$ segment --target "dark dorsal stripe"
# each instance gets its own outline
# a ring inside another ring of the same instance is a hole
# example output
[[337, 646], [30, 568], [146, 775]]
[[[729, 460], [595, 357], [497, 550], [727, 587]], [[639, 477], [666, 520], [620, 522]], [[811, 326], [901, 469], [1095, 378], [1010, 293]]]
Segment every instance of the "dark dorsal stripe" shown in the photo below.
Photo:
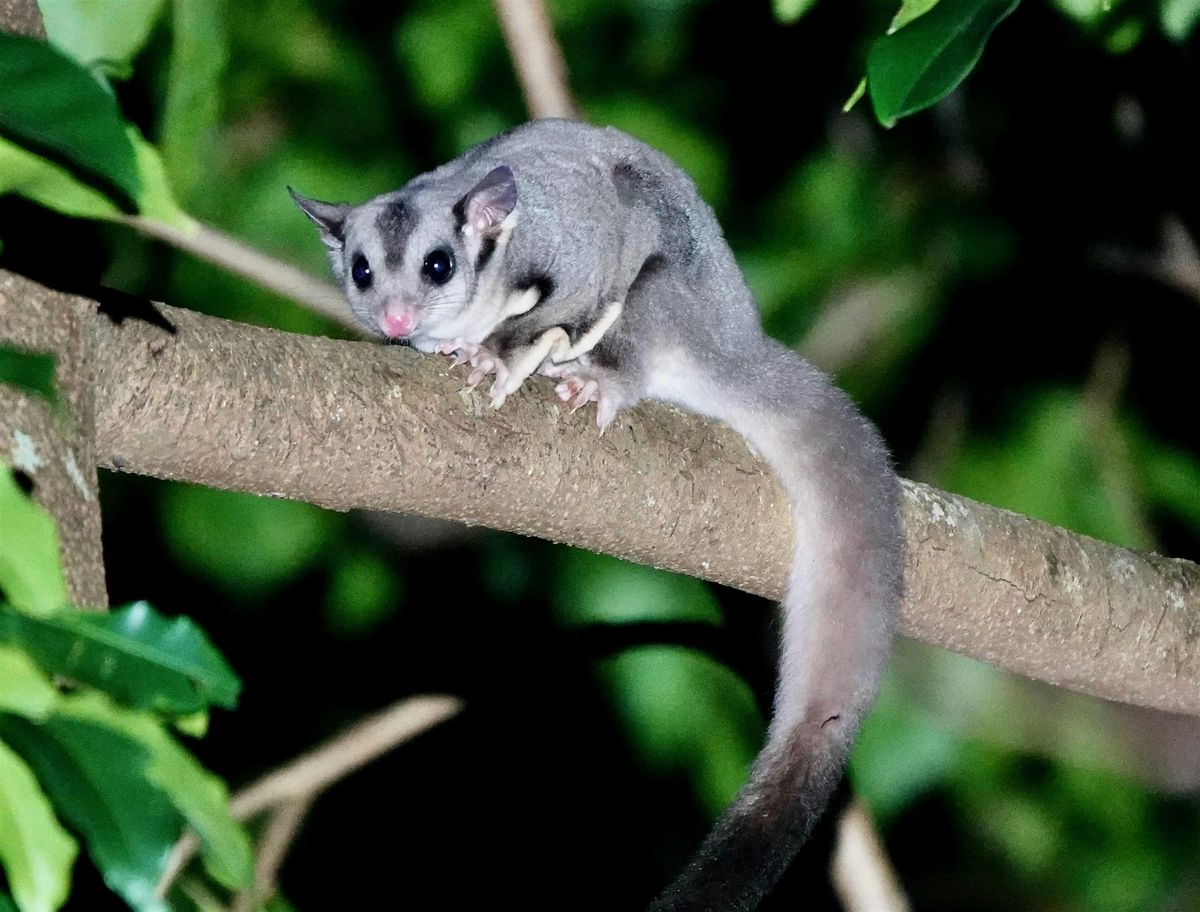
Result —
[[496, 240], [490, 237], [487, 237], [482, 240], [475, 264], [475, 275], [481, 274], [483, 270], [494, 254], [496, 247]]
[[385, 205], [377, 217], [376, 226], [380, 234], [385, 255], [385, 262], [388, 267], [395, 268], [402, 263], [409, 237], [417, 220], [417, 214], [410, 204], [400, 199]]

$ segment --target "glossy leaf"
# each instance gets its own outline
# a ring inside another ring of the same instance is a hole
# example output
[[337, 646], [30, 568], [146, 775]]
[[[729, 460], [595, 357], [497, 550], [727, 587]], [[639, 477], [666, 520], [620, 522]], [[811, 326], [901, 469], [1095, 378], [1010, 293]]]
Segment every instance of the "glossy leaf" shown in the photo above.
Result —
[[193, 714], [214, 704], [231, 709], [236, 704], [241, 682], [201, 629], [185, 616], [168, 620], [142, 601], [105, 615], [67, 610], [45, 618], [29, 617], [0, 602], [0, 641], [24, 648], [44, 669], [101, 689], [128, 706], [178, 714]]
[[0, 345], [0, 384], [5, 384], [42, 397], [53, 403], [58, 403], [58, 393], [54, 376], [56, 360], [52, 354], [17, 350]]
[[58, 822], [50, 803], [27, 764], [4, 742], [0, 740], [0, 859], [11, 891], [21, 912], [54, 912], [64, 903], [70, 890], [72, 866], [77, 852], [77, 845]]
[[937, 4], [939, 0], [903, 0], [900, 8], [889, 27], [888, 34], [893, 33], [931, 10]]
[[892, 126], [900, 118], [929, 107], [943, 98], [961, 83], [977, 63], [986, 42], [996, 25], [1014, 10], [1020, 0], [959, 0], [939, 4], [904, 27], [877, 40], [868, 57], [868, 84], [877, 119], [885, 126]]
[[82, 723], [94, 723], [137, 744], [145, 753], [144, 771], [147, 781], [157, 786], [200, 838], [205, 866], [210, 875], [226, 886], [233, 888], [248, 885], [252, 876], [252, 860], [247, 835], [229, 814], [227, 790], [223, 782], [207, 771], [173, 739], [159, 722], [146, 714], [120, 709], [97, 693], [64, 699], [58, 716]]
[[204, 177], [203, 153], [214, 132], [220, 112], [220, 79], [227, 61], [228, 41], [224, 25], [225, 3], [209, 0], [173, 0], [172, 9], [174, 26], [164, 111], [162, 116], [160, 147], [174, 183], [185, 200]]
[[[119, 219], [125, 214], [109, 196], [85, 183], [67, 169], [0, 136], [0, 194], [17, 193], [48, 208], [70, 216], [104, 220]], [[130, 126], [128, 133], [136, 152], [138, 169], [142, 180], [138, 209], [142, 216], [186, 230], [193, 228], [193, 222], [175, 202], [157, 151]]]
[[141, 188], [137, 155], [113, 96], [82, 66], [44, 42], [0, 32], [0, 132], [22, 146], [45, 155], [86, 176], [86, 181], [117, 192], [125, 203], [137, 200]]
[[48, 677], [40, 670], [29, 656], [20, 650], [0, 645], [0, 712], [8, 712], [35, 720], [43, 719], [49, 714], [59, 697], [58, 692]]
[[815, 5], [815, 0], [772, 0], [772, 7], [776, 19], [782, 23], [789, 24], [796, 22]]
[[39, 0], [48, 40], [53, 45], [86, 67], [99, 69], [118, 76], [128, 76], [132, 58], [144, 45], [162, 10], [164, 0], [119, 0], [115, 2], [97, 2], [93, 0]]
[[0, 196], [9, 193], [17, 193], [37, 203], [66, 215], [96, 219], [111, 219], [119, 216], [122, 212], [109, 198], [99, 191], [83, 183], [65, 168], [0, 137]]
[[65, 819], [83, 836], [90, 856], [110, 888], [122, 896], [136, 912], [168, 912], [166, 905], [154, 897], [154, 889], [170, 850], [182, 832], [183, 820], [161, 789], [146, 779], [149, 751], [128, 737], [95, 722], [55, 716], [39, 724], [7, 715], [0, 715], [0, 738], [18, 750]]
[[68, 603], [59, 554], [57, 533], [51, 516], [21, 490], [8, 467], [0, 463], [0, 590], [14, 607], [31, 615], [44, 616], [54, 613]]

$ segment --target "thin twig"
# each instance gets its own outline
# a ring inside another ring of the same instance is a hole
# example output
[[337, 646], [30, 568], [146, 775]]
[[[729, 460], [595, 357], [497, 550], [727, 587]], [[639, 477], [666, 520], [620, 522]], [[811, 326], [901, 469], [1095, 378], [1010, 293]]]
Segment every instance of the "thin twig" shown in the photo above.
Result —
[[182, 229], [141, 217], [127, 217], [122, 222], [147, 236], [160, 240], [247, 279], [265, 288], [299, 303], [319, 314], [361, 335], [363, 330], [355, 321], [345, 303], [342, 293], [330, 283], [320, 280], [303, 270], [268, 255], [233, 237], [201, 223], [194, 223], [192, 229]]
[[521, 87], [530, 116], [535, 119], [555, 117], [576, 118], [578, 113], [568, 87], [564, 59], [542, 0], [493, 0], [497, 14]]
[[[387, 752], [458, 713], [462, 707], [461, 701], [450, 696], [433, 695], [407, 698], [378, 713], [364, 719], [316, 749], [297, 758], [265, 776], [233, 796], [230, 802], [231, 813], [236, 820], [244, 821], [269, 808], [311, 801], [331, 785]], [[196, 835], [189, 831], [175, 845], [156, 890], [157, 897], [164, 897], [200, 846]]]
[[231, 906], [231, 912], [253, 912], [276, 893], [278, 872], [312, 804], [312, 798], [304, 798], [278, 806], [272, 813], [260, 839], [255, 867], [255, 877], [253, 885], [237, 894]]
[[831, 879], [840, 901], [846, 912], [908, 912], [910, 904], [892, 867], [869, 812], [859, 799], [855, 798], [843, 812], [838, 825], [838, 835], [831, 866]]

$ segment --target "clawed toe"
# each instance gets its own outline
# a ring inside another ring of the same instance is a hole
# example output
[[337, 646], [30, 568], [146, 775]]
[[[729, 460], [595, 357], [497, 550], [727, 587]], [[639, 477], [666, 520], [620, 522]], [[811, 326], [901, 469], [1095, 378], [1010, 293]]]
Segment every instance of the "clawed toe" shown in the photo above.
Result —
[[599, 383], [594, 380], [590, 380], [583, 383], [579, 390], [575, 393], [570, 409], [572, 413], [578, 410], [588, 403], [598, 398]]

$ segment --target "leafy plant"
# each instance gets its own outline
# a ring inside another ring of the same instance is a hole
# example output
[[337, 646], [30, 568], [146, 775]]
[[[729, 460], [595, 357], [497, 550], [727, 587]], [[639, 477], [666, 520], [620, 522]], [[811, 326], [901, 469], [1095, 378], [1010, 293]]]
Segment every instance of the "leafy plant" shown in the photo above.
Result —
[[234, 706], [241, 683], [201, 630], [189, 618], [165, 619], [143, 601], [107, 615], [82, 613], [68, 604], [53, 520], [21, 491], [8, 467], [0, 466], [0, 860], [12, 896], [0, 895], [0, 908], [14, 907], [21, 912], [54, 912], [70, 894], [72, 866], [78, 851], [77, 834], [108, 885], [138, 912], [158, 912], [169, 907], [155, 892], [173, 845], [188, 827], [199, 835], [206, 871], [219, 884], [231, 888], [246, 885], [252, 873], [247, 837], [229, 813], [224, 785], [206, 770], [171, 736], [169, 728], [213, 706]]

